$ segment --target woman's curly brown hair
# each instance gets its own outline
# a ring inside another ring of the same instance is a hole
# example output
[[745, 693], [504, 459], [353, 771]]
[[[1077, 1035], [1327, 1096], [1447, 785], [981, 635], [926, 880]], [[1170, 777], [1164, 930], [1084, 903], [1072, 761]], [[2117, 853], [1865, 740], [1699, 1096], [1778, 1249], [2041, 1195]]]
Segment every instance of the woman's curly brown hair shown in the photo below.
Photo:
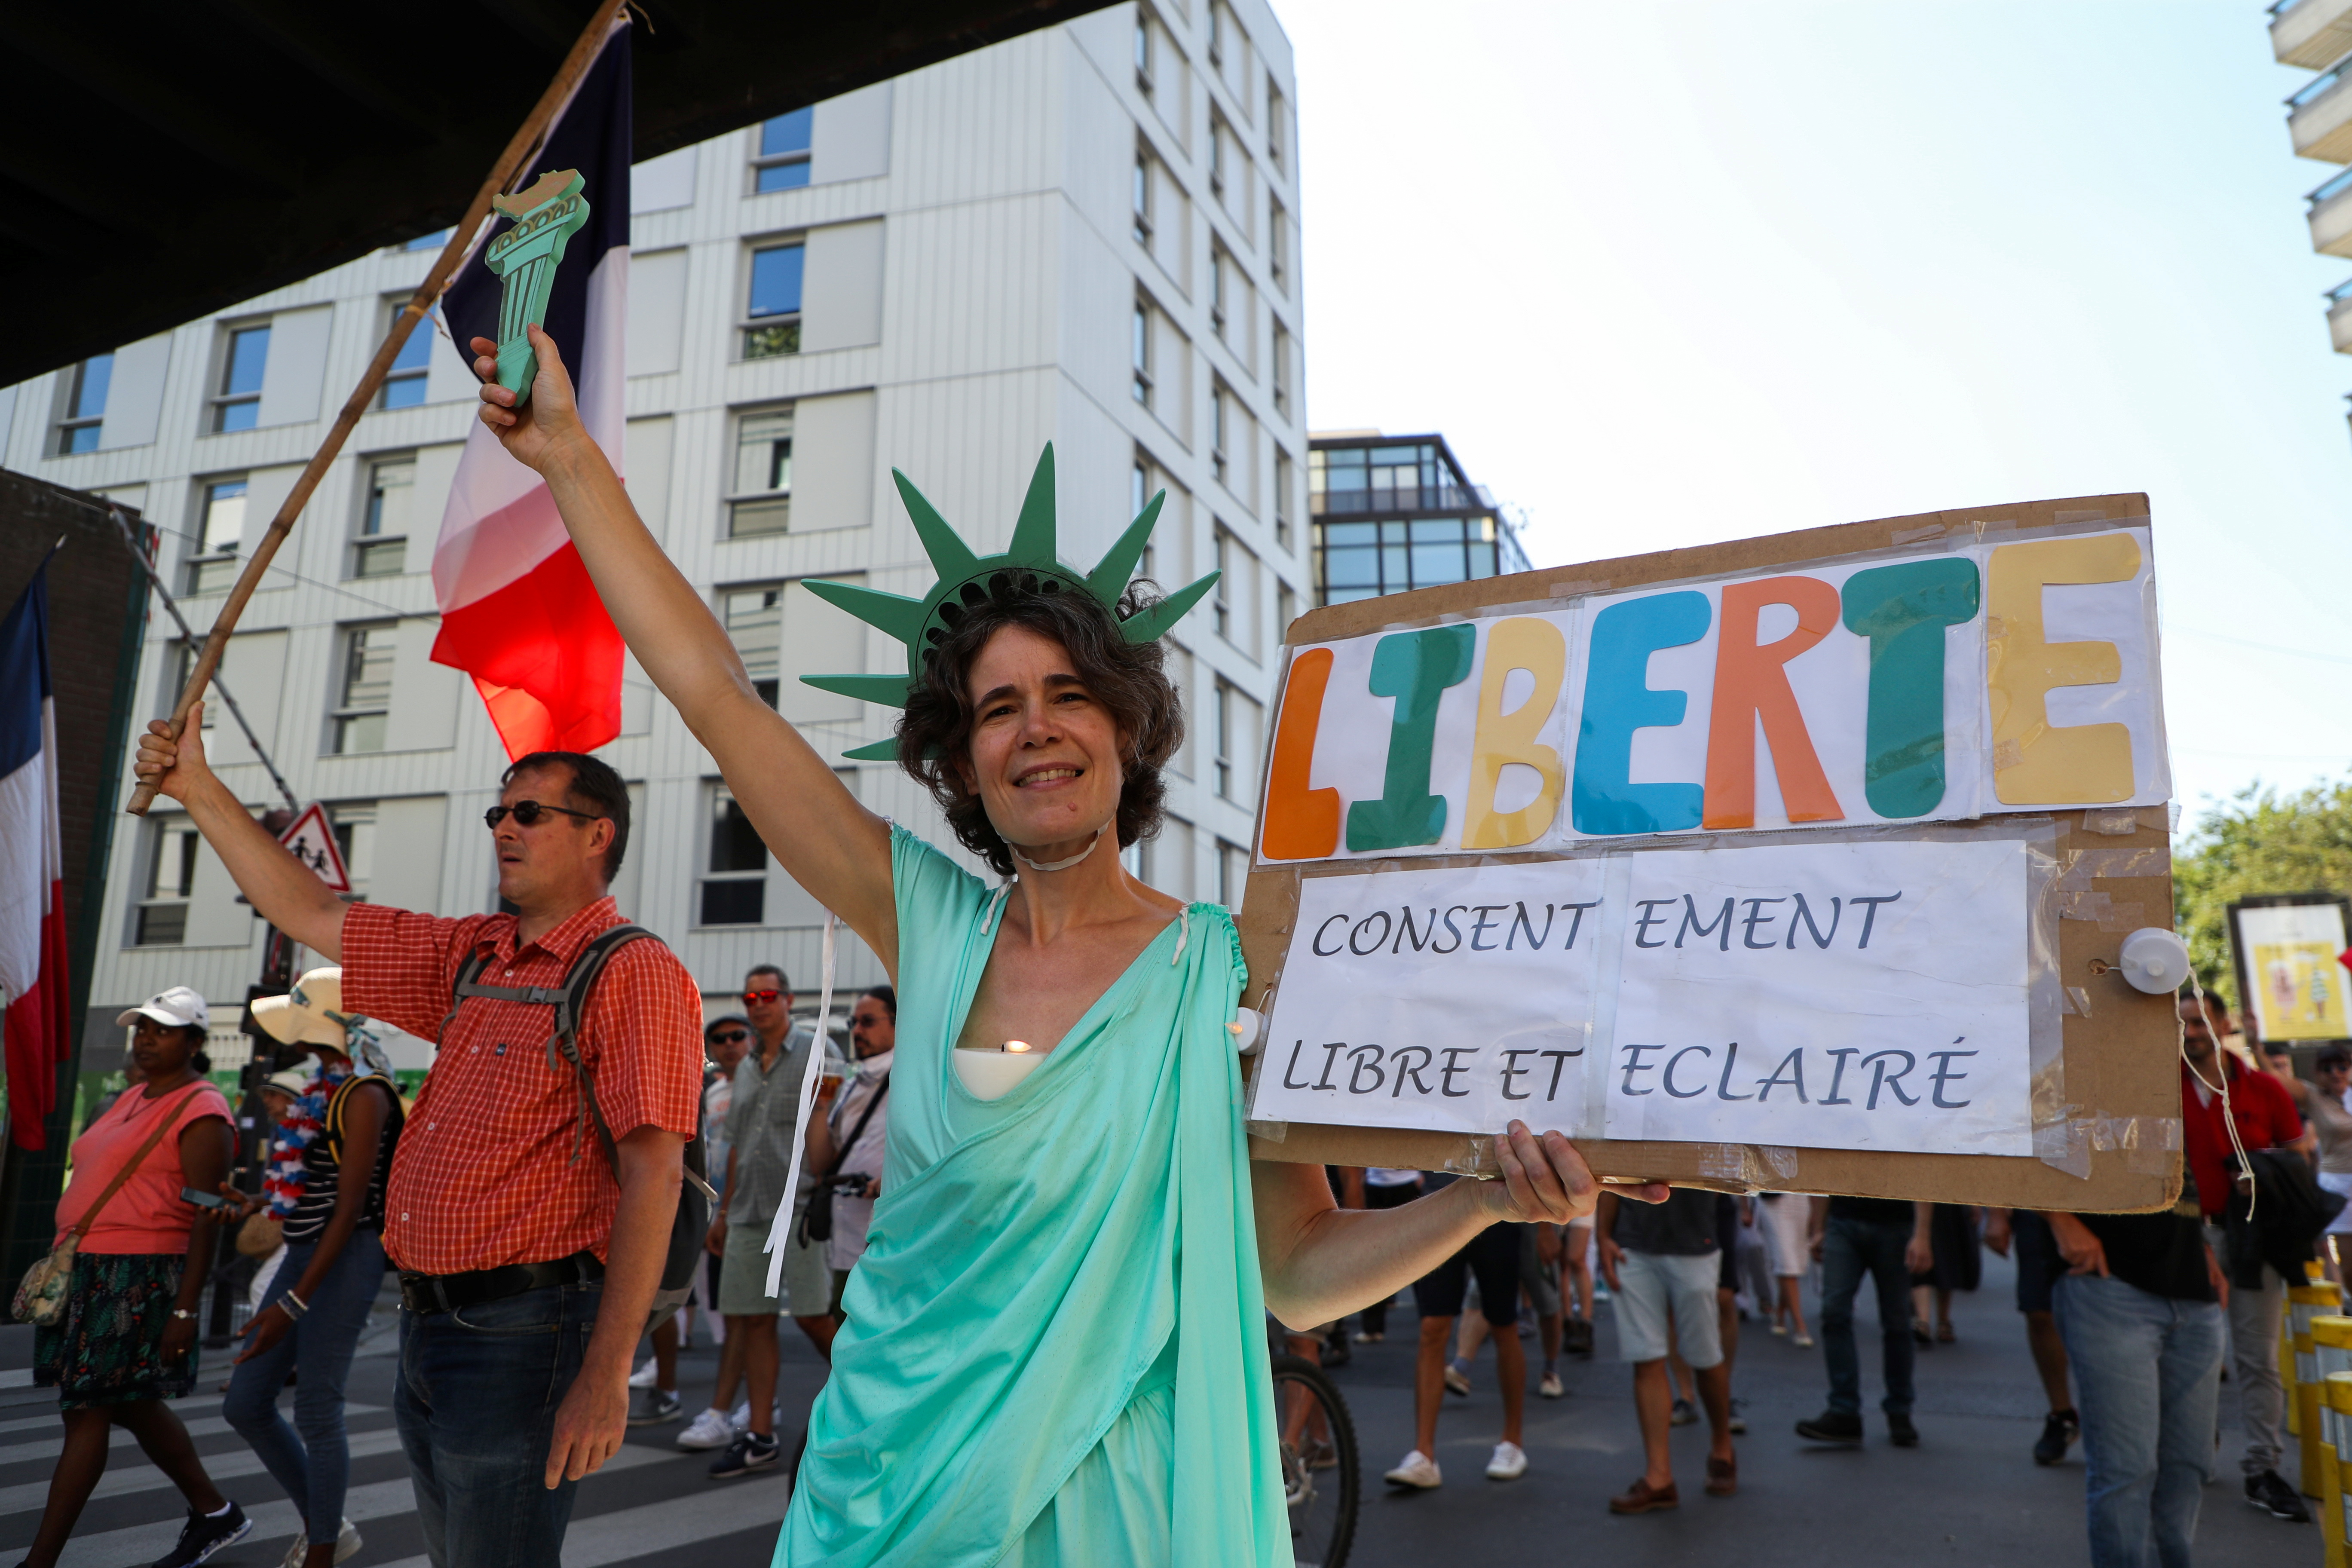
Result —
[[[971, 666], [997, 631], [1018, 626], [1059, 643], [1071, 656], [1074, 672], [1126, 737], [1116, 830], [1120, 848], [1157, 837], [1167, 791], [1160, 771], [1183, 741], [1184, 721], [1181, 700], [1166, 675], [1164, 652], [1159, 642], [1128, 643], [1110, 610], [1091, 595], [1027, 573], [1006, 571], [991, 576], [985, 595], [968, 587], [962, 605], [950, 604], [949, 631], [933, 646], [895, 729], [901, 766], [929, 791], [961, 843], [1003, 877], [1014, 872], [1010, 848], [989, 820], [981, 795], [967, 789], [950, 759], [967, 753], [974, 715], [968, 678]], [[1149, 579], [1138, 579], [1121, 595], [1119, 619], [1157, 602], [1160, 595]]]

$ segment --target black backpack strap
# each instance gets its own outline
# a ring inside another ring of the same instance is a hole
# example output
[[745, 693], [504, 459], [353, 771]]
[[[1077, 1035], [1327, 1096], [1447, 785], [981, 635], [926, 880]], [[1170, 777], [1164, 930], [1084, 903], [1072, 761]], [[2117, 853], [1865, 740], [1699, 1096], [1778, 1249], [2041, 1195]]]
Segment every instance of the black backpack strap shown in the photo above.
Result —
[[615, 950], [639, 939], [660, 940], [641, 925], [623, 924], [603, 931], [589, 942], [566, 973], [562, 987], [550, 996], [555, 1010], [554, 1029], [544, 1046], [549, 1068], [555, 1070], [559, 1056], [571, 1066], [581, 1111], [577, 1120], [572, 1162], [578, 1163], [585, 1125], [592, 1121], [616, 1181], [620, 1171], [616, 1143], [595, 1097], [593, 1073], [580, 1052], [576, 1038], [588, 1000]]

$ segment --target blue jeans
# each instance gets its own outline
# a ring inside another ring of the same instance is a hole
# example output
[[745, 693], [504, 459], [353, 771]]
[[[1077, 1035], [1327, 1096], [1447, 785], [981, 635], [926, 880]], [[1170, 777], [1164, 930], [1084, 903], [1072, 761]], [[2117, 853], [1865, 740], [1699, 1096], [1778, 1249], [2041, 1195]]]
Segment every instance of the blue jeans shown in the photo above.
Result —
[[[223, 1410], [225, 1418], [247, 1442], [303, 1517], [311, 1543], [333, 1542], [338, 1537], [348, 1485], [350, 1459], [344, 1416], [344, 1387], [354, 1350], [383, 1283], [385, 1260], [378, 1234], [355, 1229], [289, 1333], [268, 1352], [235, 1364]], [[262, 1299], [265, 1310], [298, 1284], [315, 1254], [316, 1243], [290, 1246]], [[291, 1426], [276, 1402], [290, 1371], [298, 1374]]]
[[2111, 1278], [2067, 1275], [2057, 1281], [2053, 1310], [2074, 1376], [2086, 1464], [2086, 1510], [2093, 1568], [2189, 1568], [2202, 1487], [2212, 1477], [2219, 1381], [2225, 1340], [2223, 1309], [2217, 1303], [2169, 1300]]
[[1828, 1405], [1830, 1411], [1858, 1415], [1861, 1410], [1860, 1367], [1854, 1324], [1854, 1302], [1865, 1272], [1874, 1280], [1882, 1334], [1885, 1393], [1882, 1407], [1889, 1414], [1908, 1414], [1914, 1403], [1914, 1347], [1910, 1332], [1910, 1274], [1904, 1257], [1914, 1229], [1911, 1222], [1881, 1222], [1832, 1215], [1827, 1221], [1823, 1258], [1823, 1287], [1819, 1328], [1831, 1384]]
[[410, 1465], [427, 1553], [434, 1568], [557, 1568], [578, 1484], [568, 1479], [551, 1490], [542, 1484], [555, 1414], [579, 1372], [601, 1298], [602, 1283], [541, 1289], [452, 1312], [420, 1314], [403, 1310], [401, 1361], [394, 1404], [396, 1425]]

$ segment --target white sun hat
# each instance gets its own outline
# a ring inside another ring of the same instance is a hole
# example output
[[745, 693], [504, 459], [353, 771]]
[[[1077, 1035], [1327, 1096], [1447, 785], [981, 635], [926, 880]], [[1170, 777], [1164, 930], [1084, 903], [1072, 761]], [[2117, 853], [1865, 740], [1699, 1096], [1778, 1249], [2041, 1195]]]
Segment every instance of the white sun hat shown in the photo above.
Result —
[[341, 994], [341, 967], [325, 966], [304, 973], [288, 995], [256, 999], [249, 1007], [254, 1024], [282, 1043], [326, 1045], [339, 1050], [349, 1049]]
[[170, 1027], [209, 1027], [208, 1005], [202, 994], [187, 985], [168, 987], [138, 1005], [118, 1014], [116, 1020], [117, 1026], [131, 1026], [143, 1016]]

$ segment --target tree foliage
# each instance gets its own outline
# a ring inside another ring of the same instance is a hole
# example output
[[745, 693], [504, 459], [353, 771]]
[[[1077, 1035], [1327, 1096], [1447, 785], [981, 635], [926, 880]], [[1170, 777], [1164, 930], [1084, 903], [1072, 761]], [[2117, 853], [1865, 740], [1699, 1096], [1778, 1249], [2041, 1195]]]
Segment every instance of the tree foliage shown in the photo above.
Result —
[[2189, 940], [2195, 966], [2204, 986], [2228, 996], [2233, 1011], [2239, 1004], [2228, 942], [2225, 908], [2235, 900], [2254, 896], [2323, 891], [2338, 895], [2352, 890], [2352, 780], [2328, 784], [2316, 784], [2284, 797], [2263, 786], [2251, 787], [2204, 812], [2174, 858], [2175, 900], [2181, 930]]

